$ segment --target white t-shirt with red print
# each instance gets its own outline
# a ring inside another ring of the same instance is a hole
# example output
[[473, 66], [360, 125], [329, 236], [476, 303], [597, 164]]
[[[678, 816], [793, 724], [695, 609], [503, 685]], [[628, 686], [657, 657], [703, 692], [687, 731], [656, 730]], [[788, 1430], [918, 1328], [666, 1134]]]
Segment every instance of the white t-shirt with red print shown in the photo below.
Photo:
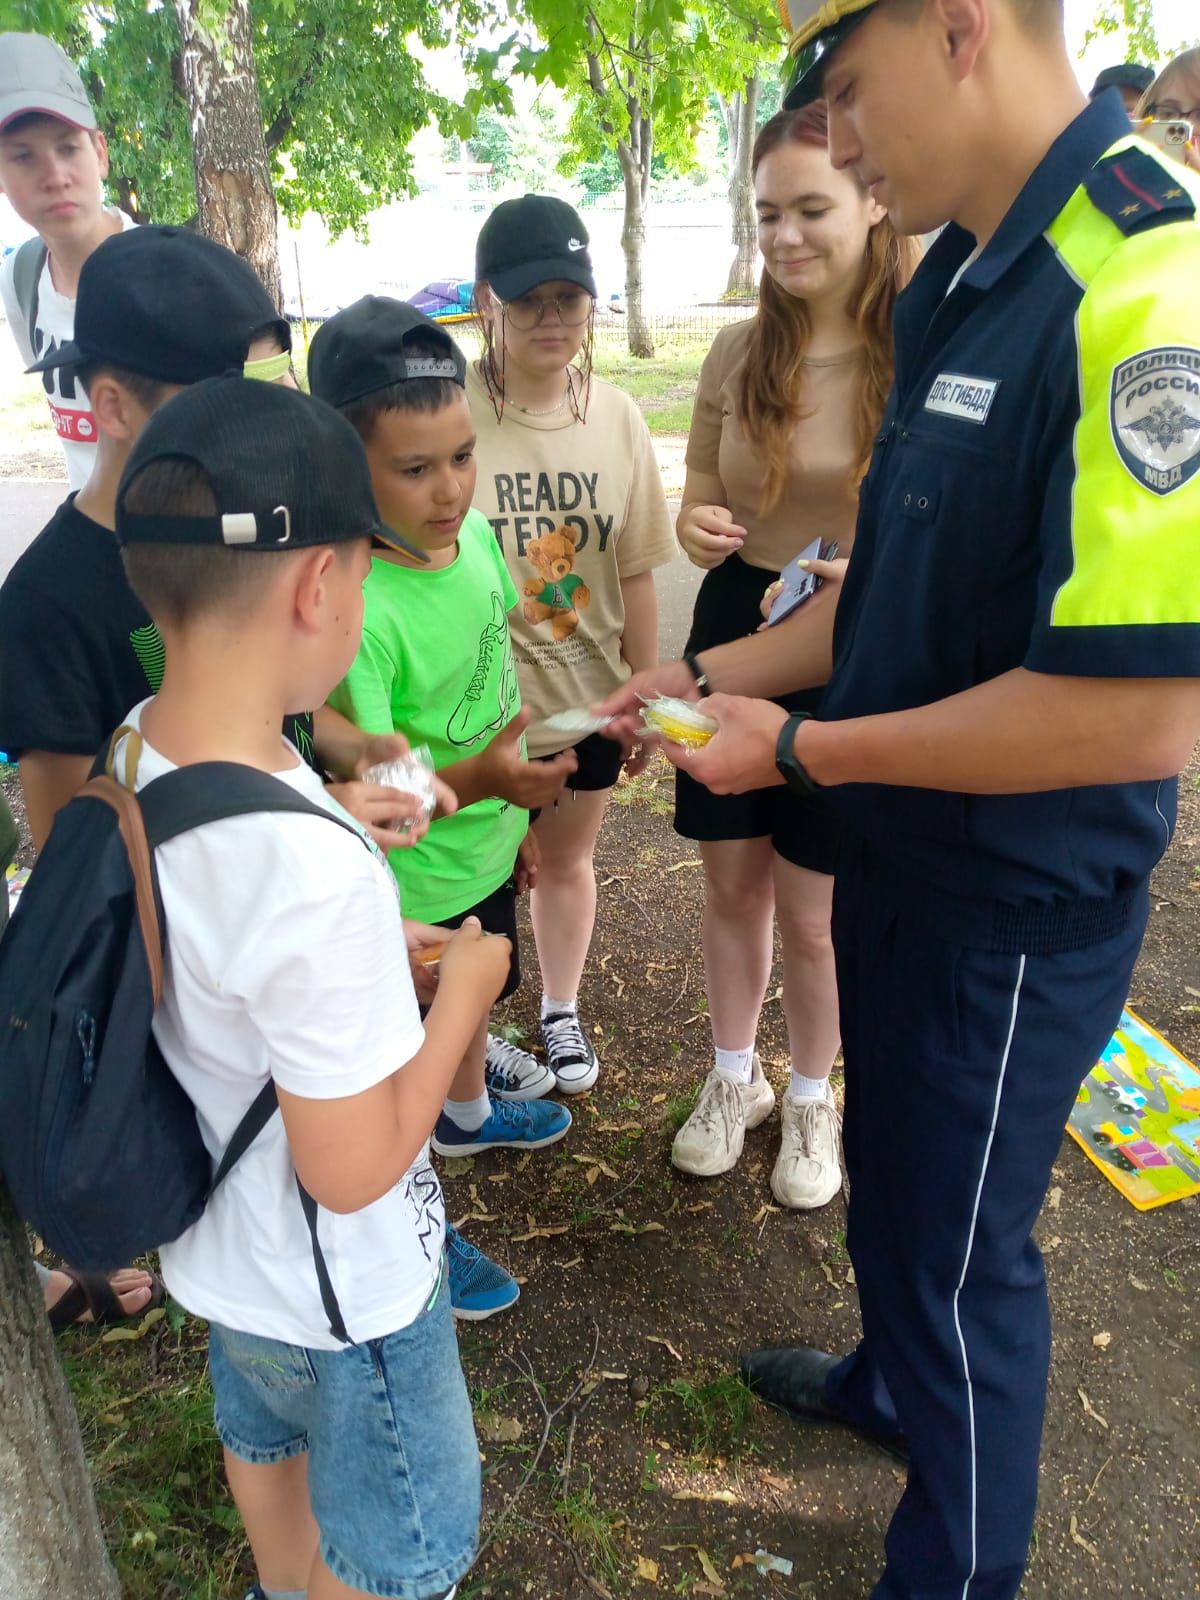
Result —
[[[13, 279], [17, 251], [13, 251], [0, 267], [0, 295], [9, 327], [27, 366], [74, 338], [75, 300], [60, 293], [54, 285], [48, 256], [38, 282], [37, 310], [31, 343], [27, 317], [18, 304]], [[51, 417], [63, 448], [71, 490], [80, 490], [86, 482], [93, 466], [97, 436], [94, 419], [85, 393], [69, 370], [58, 369], [33, 376], [30, 380], [42, 382], [49, 405]], [[121, 222], [122, 232], [137, 226], [126, 212], [111, 208], [110, 214]]]

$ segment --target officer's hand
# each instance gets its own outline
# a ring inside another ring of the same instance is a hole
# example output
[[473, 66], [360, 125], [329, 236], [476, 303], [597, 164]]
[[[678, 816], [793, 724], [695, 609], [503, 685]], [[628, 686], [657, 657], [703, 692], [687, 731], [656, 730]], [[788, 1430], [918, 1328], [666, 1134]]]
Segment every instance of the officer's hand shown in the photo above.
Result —
[[[804, 568], [823, 580], [824, 585], [840, 585], [844, 578], [849, 558], [842, 557], [831, 560], [812, 559], [802, 564]], [[760, 604], [760, 612], [764, 620], [757, 631], [764, 631], [766, 623], [773, 605], [784, 586], [782, 579], [778, 579], [765, 589]]]
[[735, 523], [728, 508], [716, 505], [693, 504], [684, 508], [676, 524], [676, 531], [680, 544], [694, 565], [706, 569], [715, 568], [742, 547], [746, 534], [745, 528]]
[[600, 732], [628, 747], [635, 743], [644, 743], [646, 731], [641, 720], [642, 701], [663, 695], [692, 700], [698, 698], [699, 692], [696, 680], [684, 661], [674, 661], [633, 674], [624, 684], [604, 701], [594, 704], [589, 708], [594, 716], [612, 718]]
[[735, 794], [784, 783], [775, 763], [776, 742], [788, 713], [772, 702], [717, 693], [704, 700], [703, 712], [721, 724], [718, 733], [702, 748], [695, 750], [664, 740], [662, 748], [670, 761], [716, 794]]

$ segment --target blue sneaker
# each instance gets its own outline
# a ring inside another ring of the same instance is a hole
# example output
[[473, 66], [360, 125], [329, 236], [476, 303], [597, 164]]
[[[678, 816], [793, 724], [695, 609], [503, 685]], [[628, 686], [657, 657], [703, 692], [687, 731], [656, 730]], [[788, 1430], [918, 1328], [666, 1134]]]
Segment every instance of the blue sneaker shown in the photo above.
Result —
[[492, 1111], [480, 1129], [473, 1131], [463, 1130], [443, 1112], [438, 1118], [431, 1140], [432, 1148], [443, 1157], [474, 1155], [496, 1148], [540, 1149], [557, 1142], [565, 1136], [573, 1121], [568, 1108], [555, 1102], [541, 1100], [522, 1102], [501, 1101], [489, 1096]]
[[464, 1320], [483, 1320], [512, 1306], [520, 1296], [520, 1286], [504, 1269], [487, 1257], [472, 1244], [452, 1225], [446, 1224], [446, 1247], [451, 1307], [454, 1317]]

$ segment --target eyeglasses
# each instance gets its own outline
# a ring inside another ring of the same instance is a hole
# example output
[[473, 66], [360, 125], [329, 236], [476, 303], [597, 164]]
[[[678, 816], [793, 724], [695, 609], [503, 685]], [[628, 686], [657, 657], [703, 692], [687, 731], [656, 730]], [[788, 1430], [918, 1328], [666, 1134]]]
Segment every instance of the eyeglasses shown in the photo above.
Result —
[[554, 307], [560, 324], [569, 327], [579, 326], [586, 322], [593, 308], [593, 297], [580, 289], [551, 297], [539, 298], [527, 297], [500, 303], [513, 327], [519, 331], [531, 331], [542, 324], [550, 308]]
[[1200, 104], [1186, 110], [1173, 101], [1165, 101], [1151, 104], [1146, 109], [1144, 115], [1154, 121], [1188, 121], [1194, 125], [1200, 121]]

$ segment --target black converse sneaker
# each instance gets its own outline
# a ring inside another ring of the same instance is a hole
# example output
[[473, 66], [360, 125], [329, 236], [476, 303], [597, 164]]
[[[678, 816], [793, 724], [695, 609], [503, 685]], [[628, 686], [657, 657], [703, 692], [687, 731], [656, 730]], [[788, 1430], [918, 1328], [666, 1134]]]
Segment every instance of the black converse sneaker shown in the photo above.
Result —
[[549, 1013], [540, 1023], [548, 1063], [555, 1076], [558, 1090], [564, 1094], [582, 1093], [594, 1085], [599, 1075], [599, 1063], [595, 1052], [584, 1034], [577, 1014], [573, 1011]]
[[552, 1070], [529, 1053], [497, 1036], [489, 1034], [487, 1040], [485, 1068], [485, 1081], [488, 1093], [499, 1100], [524, 1101], [537, 1099], [549, 1093], [555, 1086], [555, 1078]]

